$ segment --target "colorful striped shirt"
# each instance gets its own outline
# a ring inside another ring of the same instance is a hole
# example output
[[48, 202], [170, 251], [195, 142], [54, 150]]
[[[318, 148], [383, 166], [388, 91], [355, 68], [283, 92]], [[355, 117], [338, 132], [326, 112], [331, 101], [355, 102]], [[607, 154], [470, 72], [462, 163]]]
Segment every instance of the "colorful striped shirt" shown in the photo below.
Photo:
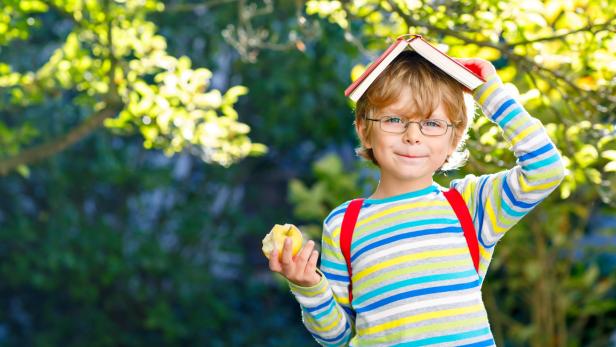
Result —
[[469, 209], [477, 233], [480, 255], [479, 274], [475, 269], [459, 222], [442, 192], [443, 187], [434, 184], [426, 188], [383, 199], [366, 199], [361, 209], [351, 243], [353, 302], [349, 305], [348, 292], [349, 276], [339, 243], [340, 227], [348, 202], [334, 209], [324, 221], [321, 251], [321, 282], [312, 287], [302, 287], [289, 283], [292, 292], [301, 306], [303, 323], [321, 346], [494, 346], [494, 342], [481, 293], [481, 287], [496, 244], [512, 226], [556, 188], [562, 180], [564, 171], [562, 159], [539, 120], [531, 117], [503, 86], [497, 75], [474, 92], [475, 100], [480, 104], [485, 115], [501, 127], [517, 158], [517, 165], [509, 170], [477, 177], [472, 174], [449, 184], [461, 193]]

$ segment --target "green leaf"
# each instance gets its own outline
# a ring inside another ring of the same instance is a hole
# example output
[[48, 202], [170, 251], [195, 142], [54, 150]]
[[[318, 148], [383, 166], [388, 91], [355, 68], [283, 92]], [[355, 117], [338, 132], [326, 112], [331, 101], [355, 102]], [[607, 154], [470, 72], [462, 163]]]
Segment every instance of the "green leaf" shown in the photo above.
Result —
[[252, 143], [249, 155], [252, 156], [261, 156], [267, 153], [268, 152], [268, 148], [266, 145], [259, 143]]
[[616, 150], [605, 150], [607, 151], [603, 151], [601, 154], [602, 157], [608, 159], [612, 161], [616, 161]]
[[610, 162], [604, 166], [604, 172], [616, 172], [616, 161], [611, 161], [613, 162]]
[[596, 169], [592, 168], [589, 168], [585, 169], [586, 174], [591, 182], [598, 185], [599, 183], [600, 185], [602, 181], [602, 177], [600, 172]]
[[20, 165], [17, 167], [17, 171], [22, 177], [27, 178], [31, 177], [30, 176], [30, 169], [28, 168], [29, 167], [24, 165]]
[[579, 150], [575, 154], [575, 158], [580, 167], [585, 168], [593, 164], [597, 160], [598, 156], [598, 152], [596, 148], [592, 145], [586, 144]]
[[324, 157], [315, 163], [314, 168], [315, 176], [319, 178], [335, 177], [342, 173], [342, 163], [339, 157], [333, 154], [331, 154]]
[[236, 103], [238, 100], [239, 96], [245, 95], [249, 92], [247, 87], [238, 85], [228, 89], [223, 98], [223, 104], [227, 105], [231, 105]]

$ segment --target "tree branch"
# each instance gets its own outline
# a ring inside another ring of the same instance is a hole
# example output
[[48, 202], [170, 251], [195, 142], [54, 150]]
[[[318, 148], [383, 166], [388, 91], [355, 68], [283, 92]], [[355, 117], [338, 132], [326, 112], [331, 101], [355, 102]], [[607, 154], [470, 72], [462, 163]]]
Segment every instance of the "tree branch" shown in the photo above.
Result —
[[121, 110], [120, 104], [110, 104], [105, 108], [97, 112], [85, 121], [62, 136], [49, 142], [41, 144], [29, 149], [27, 149], [12, 157], [6, 159], [0, 160], [0, 175], [6, 175], [21, 165], [28, 165], [49, 157], [58, 153], [80, 140], [101, 126], [105, 119], [111, 117]]
[[[96, 112], [82, 123], [74, 128], [64, 135], [58, 138], [23, 151], [12, 157], [0, 160], [0, 175], [6, 175], [13, 170], [22, 165], [28, 165], [59, 153], [88, 135], [102, 125], [104, 120], [117, 114], [124, 106], [118, 94], [117, 84], [115, 82], [115, 74], [117, 63], [113, 48], [113, 38], [112, 34], [113, 22], [112, 18], [108, 17], [107, 28], [108, 59], [110, 60], [110, 67], [108, 72], [109, 84], [109, 89], [106, 98], [106, 107]], [[108, 13], [110, 13], [109, 9], [110, 3], [106, 0], [105, 5]]]
[[421, 26], [433, 31], [449, 36], [454, 37], [466, 43], [480, 46], [493, 48], [498, 50], [505, 56], [516, 61], [525, 63], [533, 67], [537, 70], [545, 72], [562, 81], [578, 92], [582, 96], [587, 94], [584, 90], [580, 89], [575, 83], [560, 73], [547, 68], [537, 63], [529, 57], [516, 54], [512, 52], [509, 44], [498, 44], [488, 41], [481, 41], [473, 39], [462, 34], [458, 31], [450, 29], [438, 27], [431, 24], [415, 20], [409, 15], [403, 12], [398, 5], [391, 0], [387, 0], [394, 11], [406, 22], [408, 26]]
[[436, 32], [438, 32], [448, 36], [454, 37], [466, 43], [474, 44], [480, 46], [493, 48], [498, 50], [504, 53], [509, 54], [506, 46], [502, 45], [495, 44], [490, 41], [481, 41], [473, 39], [462, 34], [458, 31], [451, 29], [438, 27], [429, 23], [420, 21], [413, 19], [410, 14], [405, 13], [393, 0], [388, 0], [388, 3], [392, 8], [405, 22], [409, 26], [420, 26]]
[[278, 42], [277, 38], [271, 35], [270, 30], [265, 29], [263, 26], [254, 28], [252, 21], [258, 17], [275, 13], [275, 9], [272, 0], [263, 0], [263, 6], [259, 7], [254, 3], [249, 3], [245, 0], [237, 0], [238, 15], [237, 18], [237, 24], [228, 24], [226, 28], [222, 31], [222, 35], [226, 42], [232, 46], [240, 55], [243, 60], [253, 63], [256, 62], [260, 50], [264, 49], [281, 51], [282, 50], [296, 49], [303, 51], [304, 44], [303, 39], [309, 40], [317, 35], [318, 31], [318, 26], [308, 24], [300, 9], [303, 4], [301, 0], [296, 1], [296, 9], [295, 14], [298, 25], [299, 36], [295, 30], [289, 33], [289, 38], [284, 42]]
[[520, 45], [525, 45], [534, 43], [538, 42], [558, 40], [570, 35], [581, 32], [585, 31], [589, 31], [594, 34], [600, 31], [607, 30], [614, 30], [613, 26], [616, 19], [616, 15], [611, 18], [603, 23], [594, 24], [590, 25], [574, 30], [569, 31], [561, 34], [551, 36], [547, 36], [539, 38], [527, 40], [523, 40], [508, 44], [512, 47]]

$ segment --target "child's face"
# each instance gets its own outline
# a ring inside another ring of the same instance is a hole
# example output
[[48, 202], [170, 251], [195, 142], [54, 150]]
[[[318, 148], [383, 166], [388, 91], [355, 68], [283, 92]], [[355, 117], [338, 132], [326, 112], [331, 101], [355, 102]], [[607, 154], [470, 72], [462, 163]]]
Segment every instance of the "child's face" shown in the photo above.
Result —
[[[372, 149], [381, 171], [381, 179], [390, 179], [406, 185], [411, 184], [418, 187], [426, 186], [432, 183], [432, 176], [444, 163], [448, 156], [454, 152], [456, 147], [454, 140], [454, 127], [448, 127], [446, 134], [439, 136], [427, 136], [422, 134], [418, 123], [409, 123], [405, 132], [401, 134], [392, 133], [383, 131], [378, 122], [374, 122], [369, 138], [365, 139], [365, 146]], [[405, 120], [419, 121], [422, 119], [410, 119], [404, 111], [410, 100], [409, 93], [402, 92], [397, 101], [372, 116], [379, 119], [388, 116], [395, 116]], [[451, 123], [441, 102], [428, 119], [439, 119]]]

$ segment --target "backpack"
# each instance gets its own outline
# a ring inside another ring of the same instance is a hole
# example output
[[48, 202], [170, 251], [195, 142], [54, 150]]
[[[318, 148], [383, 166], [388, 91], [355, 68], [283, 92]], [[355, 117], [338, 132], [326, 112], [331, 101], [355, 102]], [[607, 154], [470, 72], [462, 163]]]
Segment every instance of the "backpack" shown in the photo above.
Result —
[[[479, 254], [478, 243], [475, 230], [470, 213], [462, 197], [458, 191], [453, 188], [443, 192], [461, 224], [473, 262], [475, 270], [479, 273]], [[358, 216], [364, 200], [362, 197], [351, 201], [344, 214], [341, 227], [340, 242], [341, 250], [345, 259], [349, 276], [349, 304], [351, 304], [353, 298], [352, 291], [352, 273], [350, 251], [353, 233]]]

